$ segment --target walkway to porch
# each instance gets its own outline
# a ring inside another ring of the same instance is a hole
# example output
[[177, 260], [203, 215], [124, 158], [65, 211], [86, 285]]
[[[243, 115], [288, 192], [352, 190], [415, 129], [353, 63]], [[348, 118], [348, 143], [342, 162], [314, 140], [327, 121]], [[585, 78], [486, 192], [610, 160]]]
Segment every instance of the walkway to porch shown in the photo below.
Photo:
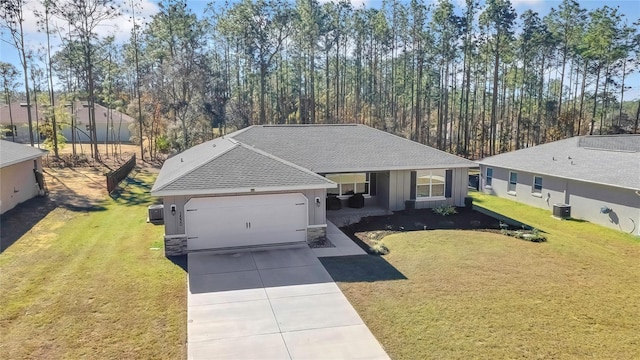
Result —
[[328, 239], [335, 247], [319, 248], [313, 248], [312, 250], [317, 257], [329, 257], [344, 256], [363, 255], [367, 255], [367, 253], [344, 233], [333, 223], [331, 221], [327, 221], [327, 231], [326, 235]]

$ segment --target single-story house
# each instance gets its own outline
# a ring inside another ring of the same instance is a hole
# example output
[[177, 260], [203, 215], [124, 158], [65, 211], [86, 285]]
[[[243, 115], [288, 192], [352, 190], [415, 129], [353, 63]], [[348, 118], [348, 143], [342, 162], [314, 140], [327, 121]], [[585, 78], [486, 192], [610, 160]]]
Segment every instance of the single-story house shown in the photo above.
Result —
[[552, 211], [554, 204], [563, 207], [569, 206], [570, 217], [584, 220], [640, 236], [640, 135], [606, 135], [604, 136], [583, 136], [570, 138], [486, 158], [479, 161], [481, 172], [481, 191]]
[[43, 188], [43, 184], [38, 182], [38, 178], [42, 173], [42, 157], [46, 151], [26, 145], [12, 142], [4, 140], [0, 140], [0, 214], [3, 214], [17, 205], [34, 197], [40, 193]]
[[[133, 117], [112, 109], [111, 111], [102, 105], [95, 104], [95, 116], [98, 142], [118, 142], [127, 143], [131, 141], [132, 132], [128, 127], [136, 121]], [[11, 107], [11, 120], [9, 115], [9, 105], [1, 105], [0, 110], [0, 124], [6, 131], [4, 135], [5, 139], [23, 143], [30, 142], [28, 122], [27, 109], [24, 103], [12, 102]], [[83, 143], [90, 143], [89, 130], [89, 110], [85, 102], [75, 101], [72, 106], [66, 107], [70, 115], [74, 114], [76, 121], [76, 142]], [[38, 141], [37, 125], [45, 123], [46, 111], [45, 107], [32, 105], [32, 125], [34, 142]], [[62, 129], [62, 133], [69, 143], [72, 141], [72, 132], [70, 116], [65, 119], [58, 119], [58, 124]], [[41, 142], [45, 135], [41, 135]], [[13, 119], [13, 128], [10, 127]]]
[[196, 146], [174, 156], [165, 162], [151, 191], [152, 196], [162, 197], [164, 205], [165, 245], [167, 255], [176, 255], [190, 251], [301, 242], [325, 237], [327, 224], [327, 200], [346, 202], [357, 195], [361, 200], [360, 206], [377, 206], [393, 211], [410, 208], [427, 208], [448, 204], [463, 207], [467, 189], [468, 169], [478, 165], [468, 160], [364, 125], [347, 124], [343, 125], [272, 125], [252, 126]]

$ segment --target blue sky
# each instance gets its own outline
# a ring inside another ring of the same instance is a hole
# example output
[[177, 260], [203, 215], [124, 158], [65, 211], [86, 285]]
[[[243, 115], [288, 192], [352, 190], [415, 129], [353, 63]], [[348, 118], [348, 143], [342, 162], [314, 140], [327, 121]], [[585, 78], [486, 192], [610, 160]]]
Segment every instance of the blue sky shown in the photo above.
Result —
[[[581, 6], [589, 11], [607, 5], [611, 7], [619, 7], [619, 12], [625, 15], [630, 24], [640, 19], [640, 0], [624, 0], [604, 1], [590, 0], [582, 1], [578, 0]], [[27, 1], [24, 26], [26, 35], [26, 46], [32, 49], [38, 49], [45, 41], [45, 37], [38, 32], [36, 21], [32, 11], [38, 8], [39, 1]], [[127, 41], [132, 25], [126, 10], [124, 14], [118, 18], [111, 20], [102, 27], [101, 33], [105, 35], [113, 35], [120, 41]], [[561, 4], [562, 0], [512, 0], [513, 5], [519, 15], [528, 9], [534, 10], [542, 16], [546, 15], [552, 7], [556, 8]], [[13, 63], [19, 70], [20, 68], [17, 51], [3, 40], [0, 44], [0, 60], [6, 62]], [[626, 83], [633, 88], [624, 95], [626, 100], [636, 99], [640, 98], [640, 74], [636, 72], [627, 78]], [[155, 1], [142, 0], [142, 11], [140, 15], [147, 17], [157, 12], [158, 8]], [[210, 1], [186, 1], [191, 9], [200, 16], [204, 13], [204, 9]], [[376, 8], [381, 6], [383, 0], [351, 0], [355, 7], [363, 6]], [[464, 0], [453, 0], [459, 8], [464, 4]], [[128, 1], [124, 0], [116, 0], [122, 3], [125, 9]], [[53, 39], [54, 47], [59, 43], [58, 39]], [[7, 39], [6, 34], [2, 33], [2, 39]], [[226, 0], [218, 0], [222, 6]], [[320, 2], [327, 2], [332, 0], [320, 0]]]

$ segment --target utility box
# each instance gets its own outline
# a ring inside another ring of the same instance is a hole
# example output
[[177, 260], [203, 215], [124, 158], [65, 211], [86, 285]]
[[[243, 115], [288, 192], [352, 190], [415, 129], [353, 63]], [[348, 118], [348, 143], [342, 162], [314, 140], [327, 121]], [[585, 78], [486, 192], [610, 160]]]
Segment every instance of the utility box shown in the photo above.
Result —
[[571, 216], [571, 206], [567, 204], [554, 204], [553, 207], [553, 216], [557, 218], [564, 219], [569, 219]]
[[163, 218], [164, 210], [164, 205], [160, 204], [161, 205], [152, 205], [148, 206], [148, 222], [155, 224], [163, 224], [164, 222]]

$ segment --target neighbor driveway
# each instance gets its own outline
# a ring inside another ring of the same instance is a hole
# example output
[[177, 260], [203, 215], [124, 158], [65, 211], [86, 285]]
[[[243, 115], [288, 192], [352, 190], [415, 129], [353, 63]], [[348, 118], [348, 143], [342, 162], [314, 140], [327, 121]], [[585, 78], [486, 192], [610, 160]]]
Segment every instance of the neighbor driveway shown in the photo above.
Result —
[[386, 353], [311, 250], [306, 246], [293, 248], [242, 252], [232, 254], [192, 253], [188, 255], [188, 359], [389, 359]]

